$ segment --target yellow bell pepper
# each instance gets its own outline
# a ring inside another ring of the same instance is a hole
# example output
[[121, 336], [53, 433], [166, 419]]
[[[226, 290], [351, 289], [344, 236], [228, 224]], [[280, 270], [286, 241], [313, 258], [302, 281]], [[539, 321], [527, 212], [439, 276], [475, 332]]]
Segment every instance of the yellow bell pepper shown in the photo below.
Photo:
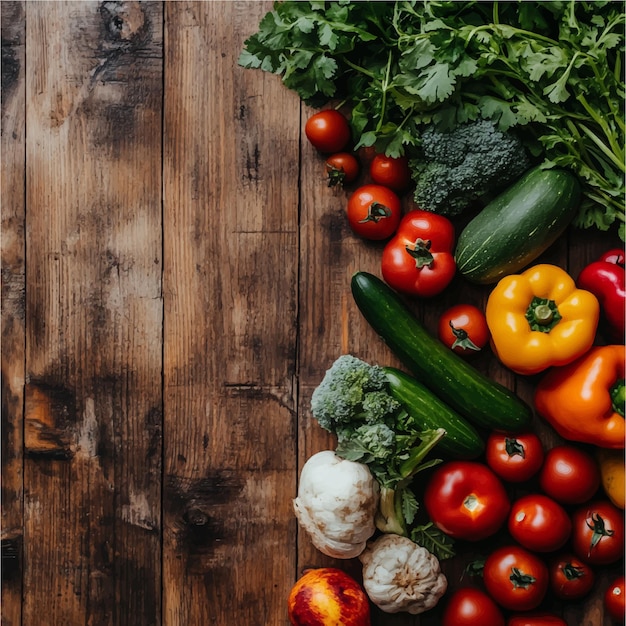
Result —
[[500, 280], [489, 296], [486, 308], [486, 318], [491, 334], [492, 349], [501, 362], [516, 373], [527, 375], [536, 374], [554, 365], [566, 365], [588, 351], [593, 344], [598, 324], [600, 309], [598, 300], [591, 292], [577, 288], [575, 282], [566, 271], [557, 266], [549, 264], [539, 264], [518, 275], [509, 275]]
[[602, 485], [605, 492], [614, 505], [622, 509], [625, 508], [626, 485], [625, 476], [626, 471], [624, 454], [623, 450], [616, 450], [598, 449], [597, 454], [601, 473]]

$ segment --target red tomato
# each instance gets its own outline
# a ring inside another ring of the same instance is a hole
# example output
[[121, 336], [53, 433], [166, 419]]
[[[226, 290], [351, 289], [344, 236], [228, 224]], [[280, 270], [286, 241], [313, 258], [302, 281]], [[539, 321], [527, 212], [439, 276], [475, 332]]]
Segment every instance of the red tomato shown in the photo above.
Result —
[[540, 439], [534, 432], [527, 432], [515, 434], [499, 433], [493, 432], [487, 438], [485, 450], [485, 459], [490, 468], [501, 478], [506, 481], [515, 483], [527, 481], [538, 472], [544, 462], [544, 449]]
[[566, 553], [558, 556], [551, 561], [549, 568], [550, 582], [550, 586], [553, 593], [558, 599], [565, 600], [577, 600], [582, 598], [588, 594], [593, 587], [595, 580], [595, 574], [589, 565], [572, 554]]
[[572, 523], [565, 509], [553, 499], [542, 494], [529, 494], [519, 498], [512, 504], [508, 520], [508, 529], [510, 534], [520, 545], [534, 552], [552, 552], [562, 547], [568, 541], [572, 528]]
[[605, 593], [604, 600], [605, 609], [612, 619], [620, 623], [624, 622], [626, 609], [625, 604], [625, 576], [620, 576], [611, 583]]
[[397, 229], [402, 215], [401, 201], [393, 191], [383, 186], [369, 184], [357, 188], [348, 200], [347, 211], [348, 220], [351, 228], [356, 234], [366, 239], [377, 240], [383, 240], [391, 237]]
[[535, 613], [537, 614], [515, 615], [511, 616], [507, 622], [507, 626], [567, 626], [567, 622], [556, 615], [543, 614]]
[[548, 587], [549, 579], [548, 569], [545, 563], [536, 555], [522, 547], [515, 545], [510, 545], [497, 549], [486, 558], [483, 571], [483, 580], [487, 591], [500, 606], [513, 611], [529, 611], [537, 608], [545, 596]]
[[500, 529], [505, 522], [510, 506], [508, 495], [498, 477], [484, 464], [472, 461], [450, 461], [437, 467], [427, 483], [424, 495], [424, 506], [432, 522], [444, 532], [454, 538], [472, 541], [480, 540], [492, 535]]
[[619, 560], [624, 555], [624, 512], [607, 500], [598, 500], [579, 507], [572, 515], [572, 548], [576, 555], [584, 561], [592, 565], [604, 565], [613, 563]]
[[411, 175], [407, 157], [402, 157], [394, 158], [381, 154], [377, 154], [372, 161], [370, 165], [370, 176], [374, 182], [388, 187], [397, 191], [402, 191], [408, 187], [411, 181]]
[[349, 124], [347, 120], [339, 111], [332, 109], [327, 109], [319, 112], [311, 116], [307, 121], [305, 125], [305, 134], [312, 145], [321, 152], [326, 153], [331, 153], [338, 152], [344, 149], [350, 140], [351, 136]]
[[594, 496], [600, 486], [601, 478], [598, 464], [590, 454], [581, 449], [569, 444], [556, 446], [547, 452], [539, 476], [539, 481], [541, 488], [547, 495], [564, 504], [580, 504], [589, 500]]
[[466, 304], [458, 304], [448, 309], [440, 316], [438, 326], [438, 336], [439, 340], [458, 354], [462, 356], [469, 356], [485, 347], [490, 340], [490, 334], [484, 313], [474, 305]]
[[390, 287], [410, 296], [429, 297], [435, 296], [445, 289], [454, 277], [456, 270], [453, 249], [455, 237], [453, 224], [446, 217], [430, 212], [415, 209], [408, 212], [402, 219], [395, 235], [386, 245], [382, 254], [382, 277]]
[[442, 626], [504, 626], [505, 622], [502, 612], [495, 602], [485, 593], [479, 589], [470, 587], [459, 589], [450, 596], [443, 612], [442, 621]]
[[326, 159], [325, 164], [329, 187], [336, 186], [341, 186], [355, 181], [359, 174], [360, 167], [357, 158], [352, 154], [345, 152], [341, 152], [331, 155]]

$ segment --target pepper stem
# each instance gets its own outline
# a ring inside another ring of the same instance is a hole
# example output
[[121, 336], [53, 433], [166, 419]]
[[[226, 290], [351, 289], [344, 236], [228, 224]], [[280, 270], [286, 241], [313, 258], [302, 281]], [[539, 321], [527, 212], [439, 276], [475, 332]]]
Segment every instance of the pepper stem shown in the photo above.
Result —
[[625, 388], [625, 380], [623, 377], [622, 379], [618, 379], [610, 389], [610, 395], [612, 402], [612, 407], [614, 411], [625, 418], [626, 389]]
[[552, 300], [541, 298], [535, 296], [528, 307], [525, 316], [532, 331], [549, 332], [558, 324], [562, 317], [559, 312], [556, 303]]

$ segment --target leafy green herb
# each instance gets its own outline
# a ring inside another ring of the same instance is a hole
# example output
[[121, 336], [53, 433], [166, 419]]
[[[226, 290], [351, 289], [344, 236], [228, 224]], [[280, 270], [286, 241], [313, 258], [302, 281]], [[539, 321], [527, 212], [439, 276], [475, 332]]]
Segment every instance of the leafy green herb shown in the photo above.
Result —
[[624, 240], [624, 177], [626, 173], [624, 147], [624, 32], [626, 17], [624, 2], [570, 0], [543, 2], [457, 2], [436, 0], [385, 2], [307, 2], [284, 0], [262, 19], [258, 31], [247, 40], [238, 62], [244, 67], [256, 68], [280, 75], [285, 85], [314, 107], [334, 101], [349, 107], [357, 147], [370, 146], [391, 156], [411, 155], [420, 143], [422, 126], [434, 122], [442, 131], [480, 118], [494, 121], [502, 131], [522, 127], [526, 146], [545, 166], [570, 168], [582, 181], [584, 197], [575, 225], [606, 230], [616, 223]]

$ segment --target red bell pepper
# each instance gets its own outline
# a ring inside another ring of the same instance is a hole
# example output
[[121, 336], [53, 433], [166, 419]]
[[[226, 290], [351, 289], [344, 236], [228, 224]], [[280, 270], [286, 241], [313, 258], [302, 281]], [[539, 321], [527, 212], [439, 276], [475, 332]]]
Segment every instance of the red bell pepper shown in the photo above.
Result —
[[399, 225], [395, 235], [386, 245], [382, 254], [382, 277], [390, 287], [410, 296], [431, 297], [440, 293], [450, 283], [456, 272], [456, 265], [453, 253], [455, 238], [454, 228], [450, 220], [441, 215], [418, 209], [406, 213]]
[[624, 341], [625, 325], [626, 297], [625, 282], [626, 271], [624, 265], [624, 251], [616, 249], [608, 251], [597, 260], [586, 266], [581, 272], [577, 281], [578, 286], [594, 294], [598, 299], [607, 328], [607, 334], [611, 341]]

